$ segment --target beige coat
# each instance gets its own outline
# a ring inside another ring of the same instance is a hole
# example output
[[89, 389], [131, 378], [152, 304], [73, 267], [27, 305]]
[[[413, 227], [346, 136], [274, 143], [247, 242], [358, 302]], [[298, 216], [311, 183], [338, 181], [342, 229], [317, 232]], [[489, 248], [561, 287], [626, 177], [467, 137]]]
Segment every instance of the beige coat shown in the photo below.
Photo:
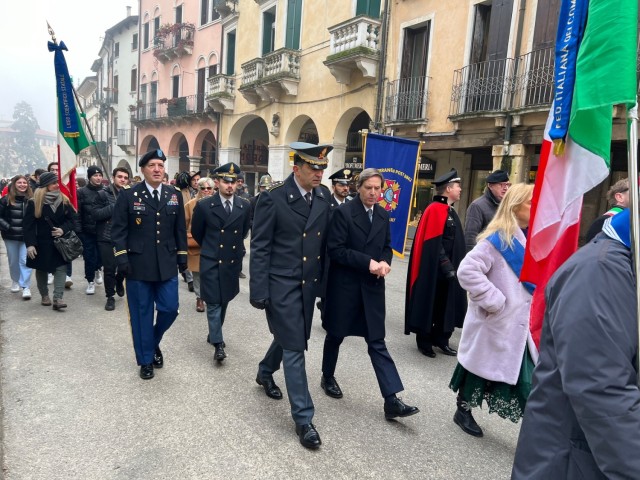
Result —
[[200, 247], [192, 236], [191, 231], [191, 224], [194, 210], [196, 205], [199, 200], [197, 197], [188, 201], [185, 205], [185, 217], [187, 232], [187, 240], [188, 244], [187, 253], [188, 251], [187, 261], [188, 269], [192, 272], [199, 272], [200, 260]]

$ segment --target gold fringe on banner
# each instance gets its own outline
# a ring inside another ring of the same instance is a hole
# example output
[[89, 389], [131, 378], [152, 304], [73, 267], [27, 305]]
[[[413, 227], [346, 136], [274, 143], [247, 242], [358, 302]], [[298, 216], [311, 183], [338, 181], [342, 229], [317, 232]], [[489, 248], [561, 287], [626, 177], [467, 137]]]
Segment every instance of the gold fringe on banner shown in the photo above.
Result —
[[553, 150], [555, 156], [560, 156], [564, 154], [565, 147], [565, 143], [563, 139], [556, 139], [554, 140], [553, 141], [554, 146]]

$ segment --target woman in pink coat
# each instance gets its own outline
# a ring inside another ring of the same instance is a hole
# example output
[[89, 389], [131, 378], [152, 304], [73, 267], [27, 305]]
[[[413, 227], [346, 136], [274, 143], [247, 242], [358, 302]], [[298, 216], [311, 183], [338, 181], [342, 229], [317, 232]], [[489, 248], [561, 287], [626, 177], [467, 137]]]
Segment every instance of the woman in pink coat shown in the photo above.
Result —
[[486, 229], [478, 237], [478, 243], [466, 256], [460, 265], [457, 274], [460, 285], [469, 293], [469, 303], [458, 351], [458, 363], [450, 384], [451, 390], [458, 392], [457, 405], [454, 421], [466, 433], [480, 438], [484, 433], [472, 417], [471, 408], [482, 405], [483, 399], [489, 405], [489, 411], [516, 422], [522, 417], [526, 401], [531, 388], [531, 375], [538, 354], [529, 332], [529, 312], [534, 285], [520, 283], [519, 276], [522, 266], [531, 206], [532, 185], [518, 184], [511, 187], [501, 202], [495, 216]]

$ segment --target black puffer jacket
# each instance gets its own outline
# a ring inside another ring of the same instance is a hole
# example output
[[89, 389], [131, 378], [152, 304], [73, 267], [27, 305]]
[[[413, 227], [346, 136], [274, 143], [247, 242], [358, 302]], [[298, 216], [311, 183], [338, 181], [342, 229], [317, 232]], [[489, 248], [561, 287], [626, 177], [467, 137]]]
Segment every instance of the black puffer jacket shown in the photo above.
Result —
[[97, 241], [100, 242], [111, 243], [111, 220], [116, 199], [119, 193], [119, 191], [113, 184], [99, 192], [94, 207], [93, 216], [96, 222], [96, 229]]
[[90, 183], [78, 190], [78, 209], [81, 231], [86, 234], [97, 235], [96, 224], [96, 220], [94, 216], [94, 212], [96, 207], [96, 202], [99, 202], [99, 192], [107, 191], [105, 186], [101, 185], [95, 186]]
[[0, 229], [2, 238], [8, 240], [24, 241], [23, 226], [23, 221], [27, 203], [24, 196], [16, 196], [15, 200], [15, 204], [9, 204], [9, 200], [8, 196], [0, 198]]

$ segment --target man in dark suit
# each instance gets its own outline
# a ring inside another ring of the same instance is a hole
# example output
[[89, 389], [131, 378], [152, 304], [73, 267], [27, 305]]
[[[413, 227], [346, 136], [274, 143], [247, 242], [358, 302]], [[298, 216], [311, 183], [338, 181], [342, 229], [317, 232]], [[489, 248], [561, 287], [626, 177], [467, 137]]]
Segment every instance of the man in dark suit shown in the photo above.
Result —
[[[178, 291], [177, 268], [182, 272], [187, 268], [187, 245], [184, 209], [180, 192], [170, 185], [163, 185], [165, 154], [158, 148], [147, 153], [138, 162], [145, 180], [131, 188], [120, 192], [116, 201], [112, 218], [111, 238], [114, 246], [118, 272], [126, 278], [126, 288], [134, 348], [142, 379], [151, 379], [154, 375], [154, 368], [163, 368], [163, 356], [159, 346], [163, 336], [178, 316]], [[158, 313], [154, 322], [154, 306]]]
[[349, 184], [353, 181], [351, 169], [343, 168], [332, 174], [329, 178], [332, 182], [333, 192], [330, 201], [332, 209], [334, 209], [342, 205], [347, 201], [349, 201], [349, 195], [350, 191]]
[[234, 163], [227, 163], [214, 170], [218, 192], [210, 197], [205, 197], [196, 204], [192, 218], [191, 229], [192, 236], [201, 247], [200, 255], [201, 297], [206, 304], [209, 332], [208, 341], [215, 346], [214, 361], [221, 362], [226, 358], [222, 329], [228, 304], [239, 292], [239, 274], [242, 268], [244, 241], [249, 231], [250, 212], [249, 203], [236, 195], [237, 175], [240, 171], [240, 167]]
[[271, 398], [279, 399], [283, 397], [272, 376], [283, 362], [285, 380], [292, 413], [300, 443], [307, 448], [318, 448], [322, 442], [313, 424], [314, 406], [308, 389], [304, 355], [310, 335], [315, 299], [318, 295], [322, 280], [326, 230], [329, 220], [329, 192], [319, 184], [327, 164], [326, 154], [332, 150], [331, 146], [296, 142], [290, 146], [295, 151], [293, 173], [281, 184], [261, 193], [256, 207], [252, 233], [250, 267], [250, 300], [253, 307], [266, 310], [268, 324], [274, 339], [259, 367], [256, 380]]
[[378, 382], [381, 393], [385, 400], [384, 409], [386, 419], [409, 416], [418, 413], [418, 408], [406, 405], [395, 395], [404, 389], [397, 370], [385, 344], [385, 286], [384, 277], [389, 273], [392, 254], [390, 239], [389, 214], [378, 203], [384, 182], [382, 174], [375, 169], [364, 169], [357, 181], [358, 197], [334, 211], [328, 236], [327, 247], [330, 260], [326, 302], [326, 314], [323, 318], [323, 326], [327, 332], [324, 345], [321, 386], [328, 396], [340, 399], [343, 395], [334, 376], [341, 343], [346, 336], [363, 336], [368, 346], [368, 351]]

